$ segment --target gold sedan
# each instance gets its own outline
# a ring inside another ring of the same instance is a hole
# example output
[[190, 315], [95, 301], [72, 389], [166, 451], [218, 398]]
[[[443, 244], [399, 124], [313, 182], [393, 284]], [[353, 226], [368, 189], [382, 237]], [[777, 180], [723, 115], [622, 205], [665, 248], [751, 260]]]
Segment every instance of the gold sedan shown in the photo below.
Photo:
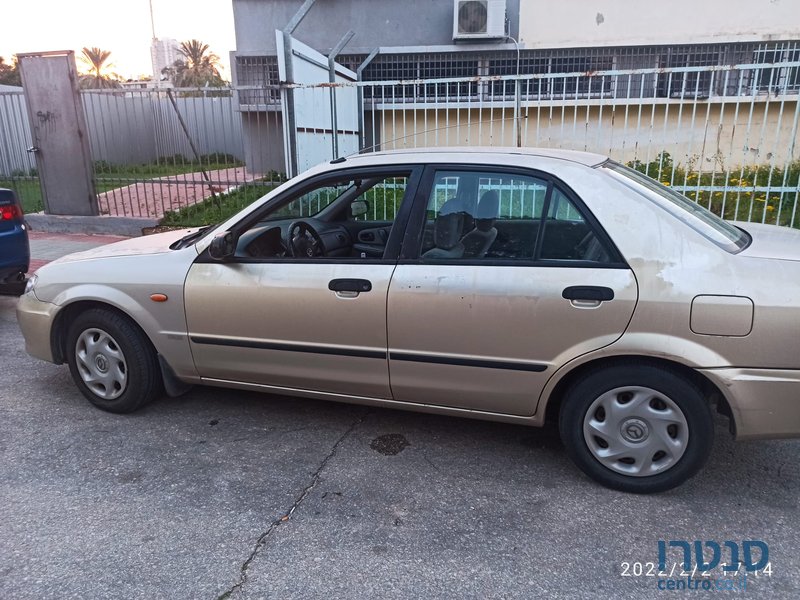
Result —
[[175, 395], [202, 384], [533, 425], [556, 420], [569, 455], [588, 475], [608, 486], [632, 492], [657, 492], [680, 484], [701, 469], [713, 444], [712, 408], [726, 415], [736, 439], [800, 436], [800, 231], [758, 224], [726, 222], [651, 179], [599, 155], [553, 150], [444, 149], [371, 154], [318, 166], [274, 190], [238, 214], [216, 227], [140, 238], [65, 257], [41, 269], [19, 301], [18, 316], [30, 355], [56, 363], [68, 363], [77, 387], [96, 407], [115, 412], [130, 412], [165, 393]]

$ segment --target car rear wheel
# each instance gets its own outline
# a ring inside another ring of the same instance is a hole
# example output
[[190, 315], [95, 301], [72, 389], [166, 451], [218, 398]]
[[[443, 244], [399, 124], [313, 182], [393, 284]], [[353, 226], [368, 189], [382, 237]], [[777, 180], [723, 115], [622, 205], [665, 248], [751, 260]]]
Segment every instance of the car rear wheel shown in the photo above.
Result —
[[670, 489], [681, 484], [696, 473], [706, 461], [713, 444], [713, 418], [707, 401], [694, 383], [668, 369], [650, 365], [617, 366], [594, 371], [571, 387], [567, 392], [560, 410], [559, 425], [562, 439], [572, 460], [589, 476], [608, 487], [634, 493], [653, 493]]
[[80, 314], [70, 326], [67, 335], [67, 356], [72, 378], [85, 397], [96, 406], [109, 412], [122, 413], [132, 412], [161, 394], [162, 384], [159, 367], [154, 349], [141, 331], [126, 317], [112, 311], [103, 309], [91, 309]]

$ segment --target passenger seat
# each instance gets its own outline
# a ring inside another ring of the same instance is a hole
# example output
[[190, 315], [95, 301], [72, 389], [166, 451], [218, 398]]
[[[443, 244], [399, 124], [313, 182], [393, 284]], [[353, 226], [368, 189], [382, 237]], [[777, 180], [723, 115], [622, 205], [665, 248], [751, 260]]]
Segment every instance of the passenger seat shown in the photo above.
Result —
[[500, 199], [497, 191], [491, 190], [484, 193], [480, 199], [475, 212], [475, 228], [464, 236], [461, 241], [464, 248], [464, 258], [484, 258], [497, 237], [498, 233], [495, 224], [499, 211]]
[[457, 197], [447, 201], [442, 207], [434, 222], [434, 230], [433, 235], [434, 247], [424, 253], [422, 258], [445, 259], [456, 259], [464, 256], [464, 246], [461, 242], [461, 235], [466, 212], [462, 202]]

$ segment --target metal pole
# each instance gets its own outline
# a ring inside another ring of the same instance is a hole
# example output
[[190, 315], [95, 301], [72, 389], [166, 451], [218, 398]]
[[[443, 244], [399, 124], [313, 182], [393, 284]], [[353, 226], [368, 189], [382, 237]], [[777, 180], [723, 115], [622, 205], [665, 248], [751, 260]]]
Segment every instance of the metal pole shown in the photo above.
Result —
[[[360, 143], [360, 150], [363, 150], [367, 146], [366, 141], [364, 117], [364, 99], [363, 86], [357, 86], [358, 116], [358, 124]], [[363, 78], [362, 74], [365, 69], [380, 52], [380, 47], [373, 49], [367, 57], [357, 69], [357, 81], [361, 82]], [[374, 86], [372, 89], [374, 95]]]
[[199, 164], [201, 173], [206, 182], [212, 197], [216, 203], [217, 197], [212, 183], [205, 169], [203, 168], [200, 156], [195, 146], [191, 137], [187, 126], [183, 118], [180, 113], [171, 89], [167, 89], [167, 95], [174, 109], [178, 119], [192, 151]]
[[520, 49], [519, 44], [516, 39], [507, 35], [507, 39], [511, 40], [515, 45], [517, 57], [516, 64], [515, 93], [514, 121], [515, 125], [515, 129], [516, 147], [522, 147], [522, 141], [521, 108], [521, 89], [519, 77], [520, 75]]
[[[350, 29], [340, 40], [331, 52], [328, 58], [329, 78], [329, 83], [336, 84], [336, 64], [335, 59], [356, 33]], [[336, 101], [336, 89], [333, 85], [330, 89], [331, 122], [332, 138], [332, 155], [334, 159], [339, 157], [338, 150], [338, 125]]]
[[283, 29], [284, 33], [291, 35], [312, 7], [316, 0], [305, 0], [305, 1]]

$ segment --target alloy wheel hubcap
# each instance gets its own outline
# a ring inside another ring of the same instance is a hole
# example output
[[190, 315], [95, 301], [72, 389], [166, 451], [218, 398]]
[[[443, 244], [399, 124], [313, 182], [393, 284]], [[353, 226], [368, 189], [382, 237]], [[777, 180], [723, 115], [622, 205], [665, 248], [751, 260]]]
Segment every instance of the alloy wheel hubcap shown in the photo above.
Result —
[[610, 390], [595, 399], [590, 406], [584, 418], [583, 428], [584, 440], [595, 459], [608, 469], [624, 475], [639, 477], [654, 475], [672, 468], [684, 454], [689, 440], [689, 430], [685, 415], [672, 399], [656, 390], [641, 386], [627, 386]]
[[113, 400], [119, 397], [126, 389], [128, 372], [126, 360], [116, 340], [109, 334], [101, 329], [90, 328], [80, 334], [76, 342], [75, 353], [78, 372], [86, 385], [95, 395], [105, 400]]
[[644, 420], [636, 418], [632, 418], [624, 421], [622, 424], [620, 429], [622, 437], [627, 441], [631, 443], [640, 443], [646, 441], [649, 435], [649, 428], [647, 424]]

